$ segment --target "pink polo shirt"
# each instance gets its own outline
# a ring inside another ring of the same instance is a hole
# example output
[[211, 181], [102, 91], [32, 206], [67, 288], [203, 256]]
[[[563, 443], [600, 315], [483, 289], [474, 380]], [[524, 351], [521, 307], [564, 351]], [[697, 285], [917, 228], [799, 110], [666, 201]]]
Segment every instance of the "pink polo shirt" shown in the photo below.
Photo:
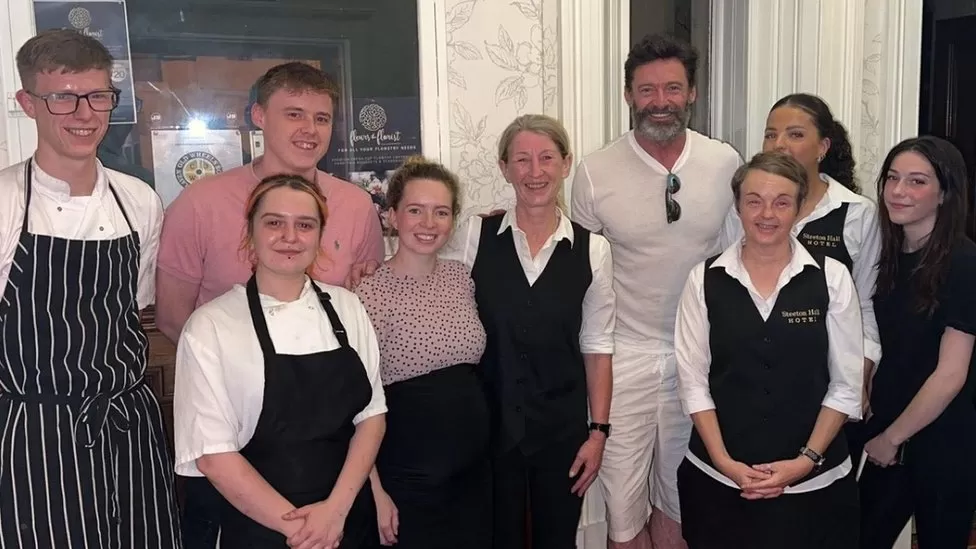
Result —
[[[159, 248], [157, 268], [172, 276], [200, 286], [197, 307], [230, 290], [234, 284], [244, 284], [251, 276], [251, 267], [241, 247], [246, 228], [245, 205], [247, 198], [258, 182], [249, 164], [198, 181], [187, 187], [165, 211]], [[381, 262], [384, 258], [384, 245], [380, 222], [368, 193], [351, 183], [343, 181], [320, 171], [317, 179], [328, 203], [328, 216], [322, 238], [325, 257], [319, 261], [312, 278], [328, 284], [342, 285], [352, 265], [370, 260]]]

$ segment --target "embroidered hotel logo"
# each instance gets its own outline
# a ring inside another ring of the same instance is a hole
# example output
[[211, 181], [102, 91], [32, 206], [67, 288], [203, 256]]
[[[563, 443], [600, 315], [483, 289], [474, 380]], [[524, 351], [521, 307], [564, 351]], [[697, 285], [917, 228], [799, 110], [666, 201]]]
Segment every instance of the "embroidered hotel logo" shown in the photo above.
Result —
[[185, 187], [200, 178], [222, 172], [223, 170], [221, 165], [217, 158], [211, 154], [203, 151], [194, 151], [184, 155], [177, 161], [175, 171], [175, 176], [181, 187]]
[[842, 237], [834, 235], [816, 235], [804, 234], [804, 239], [807, 246], [818, 248], [837, 248], [841, 243]]
[[788, 324], [799, 324], [818, 323], [821, 316], [821, 311], [818, 307], [809, 309], [792, 311], [782, 311], [782, 317], [786, 319]]

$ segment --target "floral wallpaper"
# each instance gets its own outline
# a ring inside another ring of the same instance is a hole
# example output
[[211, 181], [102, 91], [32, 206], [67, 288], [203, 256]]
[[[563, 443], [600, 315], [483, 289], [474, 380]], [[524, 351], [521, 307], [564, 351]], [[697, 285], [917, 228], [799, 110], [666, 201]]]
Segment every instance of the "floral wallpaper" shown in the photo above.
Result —
[[[6, 136], [8, 117], [6, 109], [6, 101], [0, 111], [0, 170], [9, 164], [8, 145], [6, 140]], [[5, 99], [7, 92], [3, 88], [2, 82], [0, 84], [0, 97]]]
[[[514, 200], [513, 190], [503, 177], [497, 165], [499, 135], [516, 116], [528, 113], [559, 114], [558, 85], [560, 60], [558, 33], [558, 0], [448, 0], [445, 6], [450, 112], [450, 142], [452, 169], [459, 175], [463, 190], [461, 218], [511, 205]], [[605, 508], [599, 486], [595, 484], [586, 494], [577, 541], [578, 549], [606, 549]]]
[[558, 0], [515, 0], [503, 3], [492, 0], [449, 0], [446, 5], [446, 13], [450, 118], [450, 142], [452, 163], [463, 184], [462, 217], [509, 205], [515, 196], [497, 167], [497, 141], [500, 134], [515, 117], [527, 113], [554, 113], [556, 109], [559, 58], [557, 49], [556, 18]]
[[889, 144], [882, 143], [882, 106], [886, 104], [882, 89], [882, 73], [885, 45], [883, 38], [889, 0], [867, 0], [865, 10], [862, 91], [862, 111], [860, 128], [861, 150], [856, 152], [857, 164], [857, 177], [863, 193], [872, 196], [876, 194], [875, 181]]

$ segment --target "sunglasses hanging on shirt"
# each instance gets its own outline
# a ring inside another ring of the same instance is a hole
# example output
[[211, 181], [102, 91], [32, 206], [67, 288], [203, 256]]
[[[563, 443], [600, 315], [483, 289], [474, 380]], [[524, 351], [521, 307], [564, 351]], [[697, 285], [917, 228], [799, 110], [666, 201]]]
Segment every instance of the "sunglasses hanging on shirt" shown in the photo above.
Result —
[[679, 220], [681, 216], [681, 209], [680, 205], [672, 196], [681, 190], [681, 183], [679, 177], [673, 173], [668, 173], [667, 178], [667, 182], [665, 196], [667, 223], [670, 224]]

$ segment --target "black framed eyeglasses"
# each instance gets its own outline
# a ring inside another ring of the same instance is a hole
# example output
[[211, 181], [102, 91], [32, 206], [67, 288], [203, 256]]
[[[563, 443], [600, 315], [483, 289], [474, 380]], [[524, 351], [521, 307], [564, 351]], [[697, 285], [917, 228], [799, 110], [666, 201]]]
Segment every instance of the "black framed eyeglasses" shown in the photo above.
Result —
[[86, 100], [92, 111], [99, 112], [108, 112], [114, 110], [118, 105], [121, 91], [115, 88], [107, 90], [97, 90], [82, 94], [78, 94], [67, 92], [54, 92], [42, 95], [27, 91], [28, 94], [36, 98], [44, 100], [48, 111], [54, 115], [68, 115], [76, 112], [82, 99]]
[[676, 174], [670, 173], [667, 176], [667, 182], [665, 196], [667, 223], [670, 224], [679, 220], [681, 216], [681, 208], [679, 203], [673, 199], [673, 195], [679, 192], [681, 188], [681, 183], [679, 178]]

